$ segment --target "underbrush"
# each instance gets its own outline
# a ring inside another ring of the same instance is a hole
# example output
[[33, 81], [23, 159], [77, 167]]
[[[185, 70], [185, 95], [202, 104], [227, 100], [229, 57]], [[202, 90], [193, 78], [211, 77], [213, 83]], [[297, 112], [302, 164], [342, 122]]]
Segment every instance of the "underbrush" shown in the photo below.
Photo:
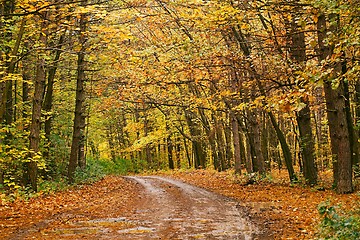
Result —
[[123, 175], [127, 173], [132, 171], [132, 167], [131, 163], [127, 160], [123, 159], [117, 159], [113, 161], [105, 159], [88, 159], [87, 164], [85, 169], [77, 169], [75, 176], [75, 184], [69, 184], [66, 176], [62, 174], [55, 175], [53, 178], [44, 179], [40, 178], [38, 181], [38, 192], [33, 192], [30, 187], [25, 187], [17, 185], [16, 184], [16, 188], [13, 188], [0, 191], [0, 199], [5, 202], [9, 201], [11, 202], [20, 199], [27, 200], [31, 198], [53, 193], [59, 191], [67, 189], [75, 185], [84, 184], [88, 184], [99, 180], [107, 175]]
[[116, 160], [100, 159], [99, 160], [89, 159], [85, 170], [78, 169], [75, 176], [75, 183], [79, 184], [80, 183], [85, 183], [97, 181], [107, 175], [123, 175], [128, 173], [132, 171], [132, 165], [130, 161], [123, 159], [116, 158]]
[[350, 211], [346, 211], [342, 210], [339, 206], [333, 206], [328, 202], [320, 204], [318, 209], [322, 219], [320, 224], [318, 233], [319, 239], [324, 240], [355, 240], [360, 239], [360, 209], [358, 205], [355, 210]]

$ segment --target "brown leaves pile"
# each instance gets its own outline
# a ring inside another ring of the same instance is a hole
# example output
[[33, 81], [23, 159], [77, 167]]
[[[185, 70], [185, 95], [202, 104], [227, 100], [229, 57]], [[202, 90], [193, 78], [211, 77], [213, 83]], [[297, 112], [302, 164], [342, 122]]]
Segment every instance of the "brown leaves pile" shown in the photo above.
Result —
[[105, 217], [108, 218], [120, 216], [131, 210], [131, 206], [135, 200], [135, 195], [137, 192], [135, 184], [120, 177], [108, 176], [103, 179], [90, 185], [80, 185], [71, 189], [50, 195], [33, 198], [29, 201], [16, 201], [13, 203], [0, 203], [0, 239], [10, 239], [24, 232], [25, 237], [29, 237], [30, 232], [34, 238], [41, 239], [41, 233], [30, 231], [33, 229], [41, 229], [41, 226], [51, 221], [51, 226], [54, 228], [67, 222], [72, 221], [79, 221]]

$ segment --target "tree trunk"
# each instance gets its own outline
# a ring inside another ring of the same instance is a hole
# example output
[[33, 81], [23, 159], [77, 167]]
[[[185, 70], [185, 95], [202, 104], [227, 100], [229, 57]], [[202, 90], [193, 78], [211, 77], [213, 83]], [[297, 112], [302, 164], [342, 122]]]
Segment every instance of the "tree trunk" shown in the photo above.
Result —
[[[232, 164], [233, 157], [232, 146], [231, 148], [232, 143], [231, 134], [231, 125], [230, 127], [231, 122], [228, 123], [228, 121], [221, 121], [223, 127], [225, 139], [225, 150], [226, 156], [225, 154], [226, 165], [226, 169], [230, 168]], [[229, 120], [229, 114], [227, 114], [226, 119]]]
[[78, 154], [78, 165], [80, 169], [84, 170], [86, 167], [85, 149], [85, 145], [86, 139], [85, 135], [86, 121], [85, 110], [83, 110], [83, 114], [81, 115], [80, 132], [80, 138]]
[[84, 109], [85, 95], [85, 83], [86, 79], [85, 72], [86, 60], [85, 62], [86, 41], [87, 43], [86, 32], [87, 18], [85, 13], [83, 13], [80, 18], [79, 31], [79, 41], [81, 48], [77, 55], [78, 56], [77, 65], [77, 76], [76, 93], [75, 108], [73, 126], [73, 134], [71, 148], [69, 163], [68, 168], [68, 179], [70, 183], [74, 183], [75, 170], [78, 165], [79, 149], [82, 136], [82, 131], [84, 127], [82, 124], [82, 118], [85, 113]]
[[223, 135], [222, 127], [220, 123], [220, 119], [219, 121], [213, 113], [213, 120], [215, 127], [215, 132], [217, 147], [217, 151], [218, 161], [219, 159], [218, 165], [216, 169], [219, 171], [223, 171], [226, 170], [226, 166], [225, 157], [226, 157], [225, 152], [225, 143]]
[[[317, 171], [314, 158], [315, 156], [314, 140], [312, 132], [311, 121], [311, 114], [309, 106], [309, 102], [306, 96], [301, 98], [301, 102], [306, 105], [297, 113], [297, 121], [299, 129], [300, 139], [300, 149], [302, 156], [303, 162], [302, 167], [304, 176], [307, 184], [311, 185], [315, 185], [317, 182]], [[293, 20], [291, 23], [291, 49], [290, 47], [291, 56], [294, 62], [297, 63], [299, 69], [301, 69], [303, 64], [306, 60], [306, 54], [305, 35], [303, 31], [296, 21], [294, 20], [298, 18], [297, 16], [293, 16]]]
[[[171, 138], [171, 134], [169, 134], [166, 140], [167, 147], [168, 163], [169, 169], [173, 170], [176, 167], [174, 166], [173, 151], [174, 145], [172, 140]], [[168, 131], [169, 131], [169, 127], [167, 123], [166, 125], [168, 126], [166, 126]]]
[[297, 178], [294, 172], [293, 164], [292, 161], [291, 152], [289, 147], [286, 141], [286, 139], [277, 122], [272, 112], [269, 112], [270, 119], [274, 128], [282, 149], [283, 154], [285, 162], [288, 172], [290, 180], [290, 181], [294, 181], [298, 179]]
[[[0, 13], [3, 17], [1, 22], [0, 20], [0, 45], [5, 47], [0, 49], [0, 62], [1, 60], [0, 69], [0, 80], [2, 80], [6, 75], [6, 73], [9, 73], [9, 63], [11, 66], [11, 61], [14, 55], [13, 55], [11, 50], [9, 46], [6, 46], [12, 39], [13, 34], [10, 29], [7, 28], [7, 25], [13, 25], [13, 20], [11, 14], [13, 13], [15, 6], [15, 0], [9, 0], [7, 1], [2, 1], [0, 8]], [[0, 124], [5, 120], [5, 122], [12, 122], [11, 116], [12, 106], [12, 81], [0, 81]]]
[[259, 122], [259, 114], [255, 111], [257, 110], [251, 111], [249, 109], [248, 114], [248, 137], [250, 145], [252, 156], [252, 164], [253, 170], [254, 172], [258, 172], [261, 174], [265, 173], [265, 166], [264, 159], [261, 147], [261, 132]]
[[51, 141], [50, 137], [52, 125], [52, 116], [48, 114], [52, 110], [53, 96], [53, 90], [56, 72], [61, 53], [62, 44], [63, 44], [65, 38], [65, 34], [63, 34], [60, 38], [58, 43], [56, 53], [55, 51], [55, 56], [52, 62], [52, 66], [50, 68], [48, 72], [47, 82], [47, 86], [45, 95], [44, 100], [43, 109], [46, 114], [46, 117], [44, 125], [45, 134], [46, 140], [47, 138], [48, 145], [44, 152], [44, 157], [47, 158], [49, 157], [49, 150], [51, 146]]
[[[27, 173], [27, 177], [28, 181], [27, 184], [31, 183], [31, 188], [35, 191], [37, 191], [37, 170], [38, 172], [37, 163], [40, 158], [40, 139], [41, 121], [41, 117], [42, 105], [43, 101], [46, 78], [46, 59], [38, 53], [38, 57], [36, 71], [34, 87], [33, 103], [32, 108], [32, 117], [30, 127], [29, 144], [29, 148], [32, 152], [30, 155], [30, 161], [28, 162]], [[41, 32], [39, 39], [41, 43], [45, 46], [47, 45], [47, 36], [46, 32]], [[46, 31], [48, 23], [44, 19], [41, 25], [42, 31]], [[46, 18], [47, 13], [45, 11], [43, 18]]]
[[45, 70], [46, 64], [44, 59], [39, 58], [38, 60], [36, 74], [35, 79], [35, 83], [33, 99], [32, 114], [30, 129], [29, 144], [29, 148], [32, 152], [30, 156], [30, 161], [28, 164], [28, 175], [27, 179], [30, 181], [31, 187], [34, 191], [37, 191], [37, 163], [39, 155], [40, 134], [41, 122], [41, 115], [42, 105], [46, 75]]
[[[275, 129], [275, 131], [280, 142], [284, 157], [287, 168], [289, 175], [290, 181], [292, 181], [296, 180], [296, 175], [294, 174], [294, 170], [292, 165], [292, 161], [291, 152], [288, 145], [286, 141], [286, 139], [283, 133], [279, 127], [277, 122], [272, 112], [268, 112], [272, 124]], [[251, 53], [250, 48], [241, 30], [241, 28], [236, 29], [235, 27], [232, 27], [232, 31], [239, 44], [241, 49], [246, 57], [249, 57], [249, 61], [251, 61], [251, 57], [250, 55]], [[266, 96], [264, 89], [260, 80], [260, 77], [257, 72], [253, 64], [250, 62], [250, 67], [252, 72], [252, 76], [256, 81], [257, 87], [258, 87], [261, 94], [261, 95]]]
[[315, 185], [317, 182], [317, 170], [314, 159], [314, 141], [312, 135], [310, 109], [307, 103], [304, 108], [298, 112], [297, 116], [297, 120], [299, 128], [300, 138], [300, 147], [303, 160], [303, 171], [305, 179], [307, 184], [311, 185]]
[[233, 113], [231, 111], [230, 118], [232, 128], [233, 142], [234, 151], [235, 173], [237, 174], [241, 174], [241, 155], [240, 140], [239, 125], [237, 120]]
[[173, 145], [172, 140], [170, 134], [167, 139], [167, 143], [168, 157], [168, 161], [169, 167], [172, 171], [175, 167], [174, 168], [173, 152]]
[[[349, 128], [346, 115], [346, 106], [344, 96], [344, 83], [342, 79], [339, 80], [339, 86], [335, 89], [333, 88], [331, 79], [324, 80], [324, 89], [326, 105], [330, 136], [333, 161], [333, 168], [334, 184], [338, 193], [348, 193], [353, 191], [352, 180], [352, 162], [349, 134]], [[322, 14], [318, 18], [317, 27], [318, 33], [319, 55], [319, 60], [323, 61], [332, 55], [333, 46], [325, 45], [328, 30], [336, 34], [336, 26], [332, 25], [331, 30], [327, 28], [326, 16]], [[341, 64], [337, 62], [334, 68], [334, 73], [336, 79], [341, 73]], [[331, 14], [329, 17], [331, 21], [339, 21], [337, 15]]]
[[[356, 169], [359, 163], [359, 144], [358, 140], [359, 136], [355, 130], [354, 128], [353, 119], [351, 112], [350, 105], [350, 101], [349, 84], [347, 80], [341, 79], [344, 83], [344, 89], [345, 105], [346, 117], [348, 125], [350, 146], [351, 151], [352, 165]], [[342, 62], [342, 74], [346, 74], [347, 70], [347, 67], [345, 52], [343, 52], [343, 56], [344, 60]]]
[[176, 139], [175, 148], [176, 162], [176, 166], [179, 170], [181, 167], [181, 148], [180, 139], [178, 136]]
[[203, 146], [203, 143], [201, 138], [202, 136], [201, 130], [199, 125], [195, 122], [195, 118], [194, 113], [188, 110], [185, 110], [185, 116], [190, 132], [192, 139], [192, 147], [194, 158], [194, 166], [196, 169], [201, 168], [205, 168], [206, 166], [206, 155], [205, 146]]

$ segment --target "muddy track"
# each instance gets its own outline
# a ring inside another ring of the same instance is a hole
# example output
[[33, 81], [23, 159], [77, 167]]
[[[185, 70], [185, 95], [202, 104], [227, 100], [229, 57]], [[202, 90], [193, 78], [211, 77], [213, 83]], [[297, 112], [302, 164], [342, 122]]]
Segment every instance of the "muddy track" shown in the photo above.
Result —
[[[54, 215], [45, 217], [36, 223], [19, 228], [6, 239], [142, 239], [146, 240], [157, 239], [239, 239], [243, 240], [252, 239], [272, 239], [267, 234], [250, 221], [237, 201], [185, 183], [168, 178], [153, 176], [129, 176], [124, 179], [132, 186], [134, 194], [130, 201], [119, 203], [122, 196], [122, 191], [114, 191], [107, 193], [106, 198], [100, 195], [95, 199], [96, 205], [76, 207], [66, 211], [62, 211]], [[126, 211], [122, 210], [122, 206], [126, 205]]]
[[191, 185], [178, 181], [161, 177], [128, 177], [144, 186], [145, 198], [134, 217], [133, 221], [139, 221], [145, 229], [149, 229], [148, 233], [135, 236], [127, 236], [124, 239], [163, 239], [254, 239], [259, 231], [254, 225], [249, 222], [239, 208], [238, 203], [230, 199]]

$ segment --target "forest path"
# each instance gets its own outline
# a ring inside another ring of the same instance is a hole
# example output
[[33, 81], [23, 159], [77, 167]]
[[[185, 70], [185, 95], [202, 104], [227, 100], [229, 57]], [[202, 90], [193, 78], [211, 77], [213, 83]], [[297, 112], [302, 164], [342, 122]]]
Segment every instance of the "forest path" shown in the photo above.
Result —
[[[23, 208], [15, 219], [13, 214], [3, 218], [14, 223], [1, 230], [10, 230], [14, 228], [7, 236], [0, 234], [0, 239], [144, 239], [148, 240], [154, 239], [269, 239], [263, 234], [259, 234], [257, 229], [247, 218], [237, 201], [186, 183], [169, 178], [154, 176], [130, 176], [123, 178], [106, 179], [98, 184], [80, 189], [64, 193], [64, 196], [58, 195], [47, 197], [28, 204], [28, 214]], [[56, 208], [53, 203], [61, 203], [61, 207]], [[33, 204], [38, 204], [35, 208]]]
[[[142, 185], [145, 191], [142, 194], [143, 200], [139, 206], [135, 214], [129, 218], [134, 222], [138, 222], [143, 229], [147, 229], [148, 231], [134, 234], [124, 235], [121, 239], [253, 239], [256, 231], [254, 226], [244, 218], [245, 216], [238, 207], [238, 202], [211, 192], [179, 181], [167, 178], [155, 176], [147, 177], [127, 177]], [[130, 233], [126, 229], [125, 233]]]

